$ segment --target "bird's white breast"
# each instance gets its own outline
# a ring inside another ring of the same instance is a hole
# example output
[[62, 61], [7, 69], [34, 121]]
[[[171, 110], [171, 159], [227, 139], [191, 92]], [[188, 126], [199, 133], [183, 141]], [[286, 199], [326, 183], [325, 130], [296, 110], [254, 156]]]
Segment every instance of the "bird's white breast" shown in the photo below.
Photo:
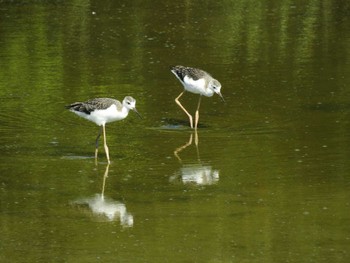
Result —
[[106, 109], [100, 110], [96, 110], [90, 113], [86, 118], [93, 122], [94, 122], [98, 125], [100, 125], [111, 122], [123, 119], [128, 115], [128, 112], [123, 107], [121, 111], [118, 111], [116, 105], [112, 104], [114, 105], [112, 105]]
[[213, 95], [213, 91], [212, 90], [207, 88], [207, 83], [206, 79], [202, 78], [195, 80], [187, 76], [185, 76], [183, 80], [184, 82], [184, 86], [187, 91], [197, 94], [199, 94], [210, 97], [211, 96]]

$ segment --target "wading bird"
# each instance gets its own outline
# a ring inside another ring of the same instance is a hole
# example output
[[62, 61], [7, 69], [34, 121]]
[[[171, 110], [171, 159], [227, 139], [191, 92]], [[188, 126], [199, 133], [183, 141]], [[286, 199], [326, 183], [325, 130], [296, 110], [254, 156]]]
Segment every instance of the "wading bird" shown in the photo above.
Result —
[[178, 99], [183, 95], [185, 91], [188, 91], [200, 95], [195, 116], [195, 123], [194, 128], [197, 129], [198, 122], [199, 118], [199, 109], [202, 95], [209, 97], [213, 96], [214, 93], [218, 94], [224, 102], [223, 97], [221, 93], [221, 85], [219, 81], [215, 79], [208, 73], [200, 69], [188, 67], [180, 66], [175, 66], [171, 68], [171, 72], [175, 75], [184, 86], [184, 91], [174, 100], [179, 106], [187, 115], [189, 117], [190, 123], [191, 128], [193, 128], [193, 119], [191, 115], [182, 105]]
[[135, 111], [141, 119], [141, 116], [136, 109], [136, 100], [130, 96], [126, 96], [122, 103], [117, 100], [109, 98], [96, 98], [89, 100], [85, 102], [76, 102], [66, 106], [66, 108], [78, 115], [88, 120], [93, 122], [101, 127], [95, 142], [95, 157], [97, 160], [98, 150], [98, 141], [102, 131], [103, 133], [104, 143], [104, 147], [108, 163], [110, 163], [109, 150], [106, 141], [106, 134], [105, 127], [106, 123], [112, 122], [124, 119], [128, 116], [129, 110]]

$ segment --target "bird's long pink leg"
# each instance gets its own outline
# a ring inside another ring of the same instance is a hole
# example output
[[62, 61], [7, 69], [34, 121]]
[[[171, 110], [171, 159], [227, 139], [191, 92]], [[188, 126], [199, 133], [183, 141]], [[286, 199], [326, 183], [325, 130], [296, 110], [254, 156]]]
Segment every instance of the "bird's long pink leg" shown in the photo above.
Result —
[[203, 96], [200, 95], [197, 108], [195, 115], [195, 130], [197, 130], [197, 127], [199, 119], [199, 110], [201, 101], [201, 97]]
[[106, 141], [106, 137], [105, 124], [102, 125], [103, 129], [104, 145], [106, 155], [108, 163], [109, 164], [110, 164], [109, 151]]
[[183, 95], [185, 91], [183, 91], [175, 100], [175, 101], [179, 106], [187, 115], [189, 117], [190, 123], [191, 128], [193, 128], [193, 119], [192, 117], [188, 112], [182, 105], [179, 100], [179, 98]]

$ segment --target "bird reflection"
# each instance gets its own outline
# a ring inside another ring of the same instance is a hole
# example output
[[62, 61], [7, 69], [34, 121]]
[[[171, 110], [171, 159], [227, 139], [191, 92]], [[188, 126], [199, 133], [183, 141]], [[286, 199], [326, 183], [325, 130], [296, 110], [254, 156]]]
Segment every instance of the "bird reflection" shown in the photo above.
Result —
[[109, 171], [109, 164], [108, 164], [104, 173], [101, 193], [96, 194], [92, 197], [79, 199], [73, 202], [73, 204], [89, 212], [99, 220], [104, 221], [115, 221], [119, 220], [121, 225], [127, 227], [133, 227], [133, 216], [127, 212], [125, 204], [114, 200], [110, 198], [106, 198], [104, 194], [105, 191], [106, 181]]
[[[179, 161], [182, 165], [179, 171], [174, 174], [174, 175], [170, 177], [170, 181], [173, 182], [177, 181], [179, 178], [185, 185], [190, 183], [198, 185], [210, 185], [218, 182], [219, 178], [219, 171], [214, 169], [208, 165], [203, 165], [200, 159], [199, 150], [199, 140], [197, 131], [194, 131], [194, 133], [191, 133], [190, 137], [187, 143], [179, 147], [174, 151], [174, 155]], [[196, 149], [197, 157], [197, 163], [193, 164], [189, 164], [183, 165], [183, 162], [179, 154], [188, 147], [192, 145], [193, 141], [193, 134], [194, 136], [194, 140]]]

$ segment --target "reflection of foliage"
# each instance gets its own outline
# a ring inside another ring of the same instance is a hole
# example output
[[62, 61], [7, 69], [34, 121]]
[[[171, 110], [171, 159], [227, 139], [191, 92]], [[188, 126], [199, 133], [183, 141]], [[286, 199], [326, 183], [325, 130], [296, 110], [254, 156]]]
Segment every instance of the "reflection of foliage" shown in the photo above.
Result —
[[[190, 65], [210, 64], [210, 61], [222, 61], [216, 64], [231, 65], [225, 71], [230, 75], [248, 68], [253, 76], [257, 75], [260, 88], [265, 80], [270, 82], [271, 71], [281, 69], [293, 73], [291, 82], [296, 86], [304, 84], [305, 77], [324, 75], [319, 71], [321, 67], [337, 70], [337, 59], [348, 56], [350, 48], [345, 41], [338, 41], [349, 29], [345, 26], [346, 18], [350, 5], [348, 1], [325, 1], [311, 0], [302, 5], [289, 0], [277, 1], [234, 1], [206, 2], [200, 3], [204, 10], [199, 10], [196, 1], [160, 3], [157, 7], [160, 15], [154, 15], [153, 4], [146, 2], [141, 5], [129, 2], [104, 1], [104, 3], [77, 0], [73, 1], [36, 2], [32, 4], [4, 4], [1, 20], [0, 42], [2, 66], [0, 73], [0, 93], [1, 97], [16, 96], [22, 98], [15, 101], [17, 110], [32, 112], [37, 105], [41, 105], [43, 96], [50, 97], [57, 101], [71, 102], [71, 98], [87, 99], [94, 95], [120, 94], [119, 100], [139, 83], [142, 88], [146, 82], [153, 84], [161, 79], [165, 72], [164, 65], [188, 61]], [[47, 116], [47, 120], [53, 119], [56, 109], [41, 116]], [[344, 67], [339, 69], [344, 76], [348, 76], [348, 68]], [[318, 67], [304, 67], [316, 63]], [[153, 96], [164, 97], [164, 92]], [[143, 92], [140, 87], [136, 92]], [[161, 67], [153, 66], [162, 63]]]
[[[340, 67], [337, 60], [343, 57], [347, 57], [350, 49], [349, 41], [337, 41], [347, 34], [346, 19], [350, 5], [348, 1], [323, 1], [311, 0], [304, 4], [297, 4], [290, 0], [276, 1], [252, 1], [246, 0], [217, 2], [205, 1], [200, 3], [204, 10], [199, 8], [196, 1], [185, 1], [184, 5], [176, 1], [160, 3], [157, 7], [158, 12], [155, 16], [153, 4], [146, 2], [137, 4], [126, 1], [104, 1], [104, 3], [74, 0], [76, 1], [37, 2], [33, 4], [4, 4], [2, 8], [0, 39], [1, 58], [0, 83], [0, 96], [17, 98], [10, 104], [18, 113], [27, 116], [27, 128], [43, 128], [56, 117], [57, 112], [62, 110], [62, 105], [77, 99], [83, 100], [95, 96], [117, 96], [119, 100], [131, 90], [140, 94], [149, 91], [151, 86], [161, 86], [169, 64], [189, 61], [189, 65], [220, 64], [228, 79], [233, 75], [243, 76], [241, 82], [242, 86], [251, 86], [252, 82], [256, 83], [256, 92], [248, 96], [257, 96], [256, 101], [266, 104], [262, 98], [270, 99], [262, 94], [266, 86], [279, 87], [288, 99], [292, 99], [291, 90], [283, 88], [283, 84], [295, 87], [304, 86], [301, 90], [296, 90], [296, 99], [309, 98], [316, 98], [313, 90], [306, 86], [316, 78], [323, 78], [323, 69], [328, 69], [330, 74], [349, 79], [348, 66]], [[171, 89], [162, 89], [156, 92], [152, 88], [152, 96], [158, 100], [163, 100], [164, 96], [169, 94]], [[57, 103], [48, 107], [43, 97], [48, 98]], [[321, 96], [328, 95], [330, 90], [320, 88]], [[346, 92], [338, 92], [343, 99]], [[292, 73], [283, 75], [284, 71]]]
[[[313, 0], [302, 6], [296, 5], [290, 0], [280, 1], [228, 1], [224, 3], [203, 3], [210, 10], [206, 17], [199, 14], [194, 1], [187, 1], [186, 5], [177, 7], [174, 3], [157, 7], [162, 10], [161, 14], [168, 12], [174, 26], [165, 25], [163, 15], [155, 16], [145, 12], [152, 7], [128, 4], [120, 5], [111, 1], [102, 6], [97, 3], [91, 5], [88, 1], [75, 1], [69, 4], [60, 2], [53, 4], [46, 3], [20, 6], [13, 8], [8, 7], [9, 14], [1, 19], [6, 26], [0, 33], [3, 40], [0, 44], [6, 56], [2, 58], [5, 66], [0, 73], [1, 79], [6, 80], [10, 87], [19, 86], [28, 81], [27, 76], [31, 76], [32, 85], [40, 79], [40, 88], [37, 84], [31, 91], [50, 87], [66, 76], [66, 71], [74, 71], [76, 78], [67, 78], [63, 84], [76, 85], [101, 85], [99, 79], [109, 84], [116, 83], [109, 79], [112, 74], [116, 78], [122, 78], [117, 72], [123, 64], [125, 69], [142, 68], [143, 59], [155, 60], [149, 54], [154, 51], [152, 43], [163, 42], [165, 51], [179, 47], [188, 55], [195, 54], [200, 57], [219, 56], [231, 63], [274, 63], [276, 56], [283, 59], [280, 63], [306, 61], [316, 55], [316, 49], [322, 45], [325, 49], [331, 40], [339, 37], [335, 21], [341, 20], [334, 5], [342, 5], [334, 0], [322, 1], [323, 9], [319, 1]], [[29, 7], [36, 16], [25, 16]], [[81, 92], [80, 97], [84, 97], [84, 90], [75, 89], [71, 92]], [[349, 10], [349, 4], [343, 3], [343, 10]], [[110, 87], [106, 86], [99, 91], [105, 92]], [[203, 52], [193, 53], [203, 47]], [[201, 36], [203, 41], [196, 41]], [[173, 15], [171, 9], [175, 10]]]

